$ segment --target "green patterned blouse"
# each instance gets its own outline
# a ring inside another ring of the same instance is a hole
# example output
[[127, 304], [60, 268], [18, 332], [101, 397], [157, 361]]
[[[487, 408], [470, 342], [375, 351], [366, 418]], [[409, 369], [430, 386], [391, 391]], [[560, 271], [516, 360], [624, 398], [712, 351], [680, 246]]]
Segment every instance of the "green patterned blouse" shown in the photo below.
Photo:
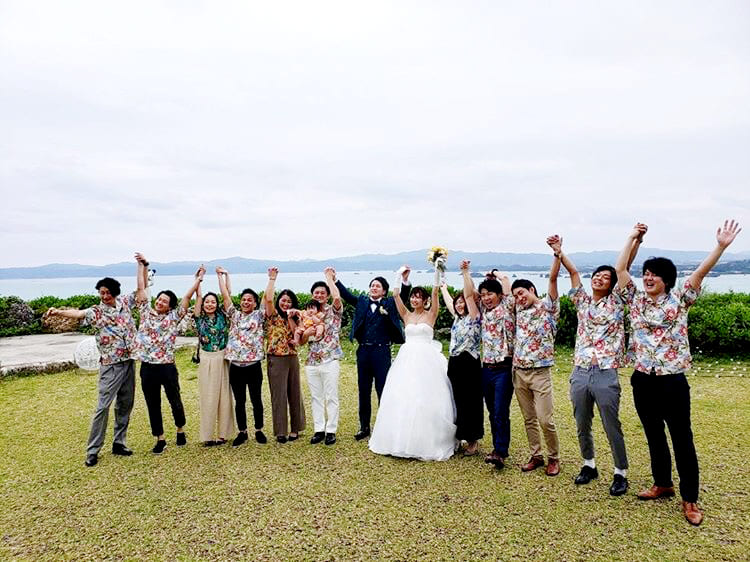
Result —
[[224, 350], [227, 344], [228, 334], [228, 323], [225, 315], [217, 312], [212, 318], [205, 314], [201, 314], [195, 321], [196, 329], [198, 333], [200, 345], [203, 351], [212, 352]]

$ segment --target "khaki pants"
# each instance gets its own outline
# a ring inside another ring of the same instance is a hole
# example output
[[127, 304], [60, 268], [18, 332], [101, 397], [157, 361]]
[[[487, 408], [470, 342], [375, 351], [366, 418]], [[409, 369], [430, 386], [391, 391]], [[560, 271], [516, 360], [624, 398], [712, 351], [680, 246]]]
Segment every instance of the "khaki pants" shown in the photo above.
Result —
[[291, 433], [298, 433], [305, 429], [305, 413], [301, 390], [299, 364], [297, 355], [279, 356], [267, 355], [267, 373], [271, 398], [273, 430], [275, 436], [286, 436], [290, 431], [291, 424]]
[[224, 351], [210, 352], [201, 349], [201, 358], [198, 374], [200, 421], [200, 438], [201, 442], [214, 441], [217, 435], [221, 439], [227, 439], [231, 437], [235, 430], [233, 411], [233, 400], [229, 382], [228, 362], [224, 358]]
[[559, 459], [559, 442], [553, 417], [553, 397], [551, 375], [551, 367], [530, 368], [529, 369], [513, 367], [513, 383], [517, 399], [524, 419], [531, 455], [537, 457], [542, 456], [542, 450], [539, 429], [541, 427], [547, 447], [549, 459]]

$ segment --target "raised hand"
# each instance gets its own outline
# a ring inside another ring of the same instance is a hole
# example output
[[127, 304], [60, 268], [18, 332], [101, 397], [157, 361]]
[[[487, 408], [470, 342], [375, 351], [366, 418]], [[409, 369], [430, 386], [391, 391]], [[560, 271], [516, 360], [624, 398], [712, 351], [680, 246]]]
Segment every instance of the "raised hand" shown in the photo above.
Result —
[[217, 266], [215, 270], [218, 275], [228, 275], [228, 271], [224, 268], [220, 266]]
[[328, 279], [329, 278], [334, 281], [336, 280], [336, 272], [334, 268], [330, 266], [325, 268], [323, 272], [325, 277]]
[[409, 265], [406, 265], [402, 266], [401, 271], [402, 282], [405, 283], [408, 281], [409, 276], [411, 269]]
[[559, 235], [555, 234], [548, 237], [546, 241], [556, 255], [560, 253], [561, 251], [562, 239]]
[[468, 270], [471, 262], [469, 261], [471, 260], [465, 260], [465, 259], [460, 262], [459, 267], [462, 272]]
[[268, 275], [269, 279], [274, 280], [276, 280], [279, 271], [278, 267], [273, 266], [275, 267], [272, 267], [268, 268]]
[[195, 276], [198, 280], [202, 282], [204, 278], [206, 271], [206, 270], [203, 264], [201, 264], [196, 272]]
[[646, 233], [648, 229], [647, 225], [639, 222], [634, 226], [633, 230], [630, 235], [631, 239], [637, 240], [642, 242], [643, 238]]
[[142, 253], [138, 252], [136, 252], [134, 256], [136, 261], [141, 264], [145, 266], [146, 268], [149, 264], [145, 257]]
[[739, 223], [732, 219], [733, 220], [728, 219], [724, 221], [723, 227], [718, 227], [716, 237], [718, 245], [722, 248], [725, 249], [732, 243], [741, 230]]

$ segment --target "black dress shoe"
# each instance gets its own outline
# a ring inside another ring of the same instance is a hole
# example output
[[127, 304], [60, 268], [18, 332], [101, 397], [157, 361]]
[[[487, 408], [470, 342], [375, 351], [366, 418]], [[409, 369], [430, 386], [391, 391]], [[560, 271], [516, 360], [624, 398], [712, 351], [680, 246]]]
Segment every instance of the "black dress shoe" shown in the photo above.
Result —
[[232, 444], [233, 447], [237, 447], [241, 445], [247, 441], [248, 437], [247, 433], [241, 431], [233, 441]]
[[87, 467], [91, 467], [95, 466], [98, 462], [98, 455], [96, 454], [90, 454], [86, 456], [85, 464]]
[[610, 495], [615, 496], [619, 496], [623, 495], [627, 492], [628, 488], [628, 482], [626, 478], [619, 474], [615, 474], [611, 485], [609, 491]]
[[267, 438], [264, 433], [260, 430], [256, 430], [255, 435], [256, 442], [260, 443], [258, 444], [263, 444], [267, 443]]
[[315, 432], [311, 439], [310, 440], [310, 444], [316, 444], [322, 442], [326, 436], [327, 435], [323, 432]]
[[324, 444], [327, 445], [332, 445], [336, 443], [336, 434], [334, 433], [326, 433], [325, 436]]
[[575, 477], [574, 481], [576, 485], [581, 485], [588, 484], [592, 480], [598, 478], [598, 471], [596, 468], [592, 468], [588, 466], [583, 466], [579, 474]]
[[112, 454], [122, 456], [131, 456], [133, 453], [133, 451], [124, 445], [119, 443], [114, 443], [112, 447]]
[[370, 428], [368, 427], [364, 427], [366, 428], [361, 428], [354, 436], [357, 441], [364, 439], [370, 436]]
[[283, 435], [281, 435], [276, 437], [276, 441], [281, 444], [283, 444], [287, 442], [287, 437]]

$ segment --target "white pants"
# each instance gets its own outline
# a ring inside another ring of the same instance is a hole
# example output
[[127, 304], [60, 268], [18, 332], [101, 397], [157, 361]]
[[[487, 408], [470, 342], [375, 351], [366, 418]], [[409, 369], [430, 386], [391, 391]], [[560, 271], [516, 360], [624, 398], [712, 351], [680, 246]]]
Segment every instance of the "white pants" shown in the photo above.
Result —
[[311, 397], [311, 406], [315, 432], [336, 433], [338, 424], [339, 412], [338, 385], [340, 369], [340, 360], [334, 360], [323, 364], [311, 366], [305, 366], [305, 370]]

